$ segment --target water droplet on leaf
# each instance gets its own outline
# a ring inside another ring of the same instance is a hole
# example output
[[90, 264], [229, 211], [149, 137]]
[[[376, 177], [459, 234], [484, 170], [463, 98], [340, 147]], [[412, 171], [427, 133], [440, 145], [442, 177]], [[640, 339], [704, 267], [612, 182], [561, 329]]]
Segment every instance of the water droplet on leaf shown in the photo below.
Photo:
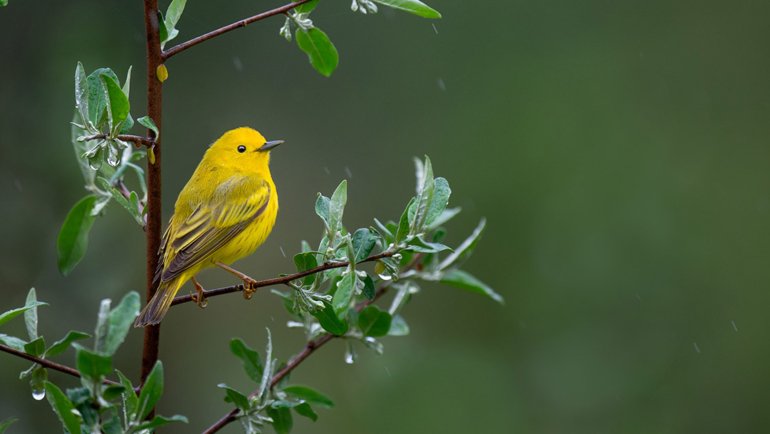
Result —
[[45, 398], [45, 391], [44, 387], [39, 389], [33, 389], [32, 394], [33, 399], [40, 401], [41, 400]]
[[348, 341], [346, 350], [344, 360], [346, 364], [352, 364], [356, 361], [357, 355], [350, 341]]

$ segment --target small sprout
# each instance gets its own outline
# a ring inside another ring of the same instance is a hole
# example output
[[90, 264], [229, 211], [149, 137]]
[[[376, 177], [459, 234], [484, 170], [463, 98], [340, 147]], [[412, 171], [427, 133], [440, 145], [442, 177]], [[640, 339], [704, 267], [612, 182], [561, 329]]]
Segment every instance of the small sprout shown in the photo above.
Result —
[[[310, 13], [301, 13], [291, 12], [288, 16], [301, 30], [306, 31], [310, 30], [310, 29], [314, 28], [313, 22], [310, 18]], [[283, 26], [286, 27], [286, 25]]]
[[370, 0], [353, 0], [351, 6], [351, 10], [354, 12], [361, 12], [362, 14], [366, 14], [370, 13], [372, 14], [377, 13], [378, 9], [376, 5]]
[[291, 23], [291, 19], [287, 16], [283, 25], [279, 30], [279, 35], [285, 38], [288, 42], [292, 42]]

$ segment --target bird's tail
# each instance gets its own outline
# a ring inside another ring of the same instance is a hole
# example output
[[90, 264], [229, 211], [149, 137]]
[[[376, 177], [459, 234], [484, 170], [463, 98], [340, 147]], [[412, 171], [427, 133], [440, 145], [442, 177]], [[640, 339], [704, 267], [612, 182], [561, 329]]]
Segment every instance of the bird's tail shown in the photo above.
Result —
[[168, 283], [161, 284], [152, 298], [143, 309], [135, 321], [134, 327], [143, 327], [160, 323], [170, 307], [178, 290], [186, 282], [182, 279], [177, 279]]

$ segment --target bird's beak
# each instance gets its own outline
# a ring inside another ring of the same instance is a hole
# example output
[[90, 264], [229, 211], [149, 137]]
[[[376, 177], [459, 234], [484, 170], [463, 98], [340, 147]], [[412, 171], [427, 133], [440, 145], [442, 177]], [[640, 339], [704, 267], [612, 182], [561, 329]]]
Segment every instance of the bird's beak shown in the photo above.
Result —
[[284, 143], [284, 140], [275, 140], [271, 141], [268, 141], [258, 149], [258, 151], [265, 152], [265, 151], [269, 151], [278, 146]]

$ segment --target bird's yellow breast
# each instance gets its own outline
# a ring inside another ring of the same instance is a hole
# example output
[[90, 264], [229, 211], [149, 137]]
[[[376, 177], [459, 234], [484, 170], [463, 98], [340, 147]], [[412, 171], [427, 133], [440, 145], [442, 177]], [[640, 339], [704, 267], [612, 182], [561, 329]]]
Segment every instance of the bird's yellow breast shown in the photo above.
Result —
[[268, 204], [264, 212], [244, 229], [243, 232], [238, 235], [211, 255], [211, 262], [220, 262], [229, 264], [251, 254], [265, 241], [275, 225], [278, 211], [278, 198], [274, 186], [273, 186]]

